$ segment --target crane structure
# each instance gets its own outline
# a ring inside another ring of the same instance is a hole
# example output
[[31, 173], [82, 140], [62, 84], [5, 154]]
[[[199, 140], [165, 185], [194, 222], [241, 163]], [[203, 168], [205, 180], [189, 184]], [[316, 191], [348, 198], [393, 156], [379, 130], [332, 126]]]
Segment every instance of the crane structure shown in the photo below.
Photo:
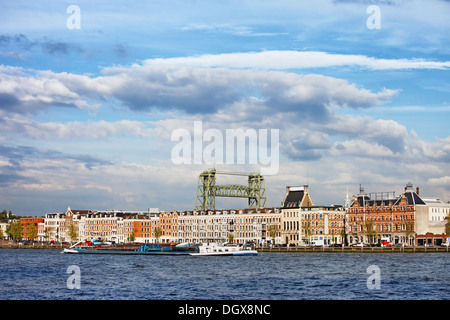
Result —
[[[248, 198], [248, 208], [260, 208], [265, 207], [267, 199], [266, 198], [265, 183], [264, 178], [262, 175], [255, 173], [243, 173], [235, 172], [217, 171], [213, 168], [208, 171], [204, 171], [199, 175], [195, 210], [215, 210], [215, 197], [222, 197]], [[238, 185], [234, 184], [216, 185], [216, 174], [225, 175], [248, 176], [248, 185]]]

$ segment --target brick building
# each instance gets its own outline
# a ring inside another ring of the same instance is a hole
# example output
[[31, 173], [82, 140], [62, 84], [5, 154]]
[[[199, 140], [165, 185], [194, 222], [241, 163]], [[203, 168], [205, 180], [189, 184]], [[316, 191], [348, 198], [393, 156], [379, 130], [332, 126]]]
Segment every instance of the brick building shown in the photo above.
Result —
[[[423, 233], [425, 238], [435, 238], [430, 235], [436, 235], [436, 244], [440, 244], [440, 241], [445, 238], [444, 231], [445, 227], [444, 216], [445, 212], [450, 212], [450, 205], [446, 205], [441, 202], [437, 205], [431, 201], [426, 201], [419, 196], [419, 188], [414, 189], [412, 184], [408, 183], [405, 188], [403, 194], [398, 197], [392, 192], [366, 194], [362, 188], [357, 196], [354, 196], [351, 204], [347, 211], [348, 221], [348, 235], [350, 243], [379, 243], [386, 240], [391, 244], [401, 243], [406, 245], [423, 244], [418, 240]], [[439, 216], [435, 212], [438, 206], [441, 211]]]
[[[20, 222], [22, 226], [22, 238], [28, 240], [38, 240], [38, 238], [39, 224], [44, 222], [44, 218], [31, 217], [29, 218], [22, 218], [21, 217]], [[29, 231], [30, 227], [34, 226], [36, 233], [36, 237], [30, 238]]]

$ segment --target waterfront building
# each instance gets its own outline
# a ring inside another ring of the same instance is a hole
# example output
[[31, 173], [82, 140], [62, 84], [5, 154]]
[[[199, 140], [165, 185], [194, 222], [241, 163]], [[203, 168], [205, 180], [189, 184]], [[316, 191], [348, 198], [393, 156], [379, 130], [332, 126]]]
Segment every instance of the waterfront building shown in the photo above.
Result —
[[120, 243], [130, 242], [133, 238], [135, 242], [150, 243], [151, 233], [151, 224], [152, 218], [157, 217], [155, 212], [111, 210], [110, 210], [108, 211], [96, 211], [84, 216], [84, 231], [81, 224], [80, 229], [81, 239], [99, 239], [106, 241], [112, 241]]
[[179, 214], [176, 210], [172, 212], [160, 212], [158, 216], [158, 220], [159, 226], [161, 233], [160, 241], [163, 243], [173, 243], [178, 242], [178, 218]]
[[157, 214], [153, 211], [144, 212], [140, 211], [126, 211], [116, 210], [104, 211], [82, 210], [74, 210], [69, 207], [66, 212], [60, 213], [49, 213], [45, 215], [44, 224], [44, 231], [41, 232], [48, 235], [47, 241], [67, 242], [71, 240], [69, 234], [69, 226], [73, 225], [77, 233], [75, 241], [93, 240], [100, 238], [106, 241], [124, 242], [129, 241], [131, 235], [138, 236], [139, 240], [145, 240], [145, 236], [141, 236], [142, 229], [141, 225], [151, 217]]
[[445, 241], [450, 236], [445, 234], [445, 226], [449, 222], [448, 218], [450, 214], [450, 203], [445, 203], [437, 198], [422, 197], [421, 198], [425, 205], [416, 206], [416, 210], [417, 228], [415, 238], [416, 236], [416, 243], [420, 245], [427, 243], [439, 244]]
[[100, 238], [107, 241], [118, 241], [118, 235], [117, 230], [118, 220], [123, 216], [123, 212], [107, 211], [100, 211], [96, 212], [88, 211], [81, 215], [80, 214], [79, 231], [79, 235], [78, 240], [87, 239], [96, 239]]
[[46, 241], [45, 226], [44, 218], [42, 218], [42, 222], [39, 222], [38, 225], [38, 241], [41, 242], [42, 242]]
[[152, 216], [144, 214], [127, 214], [120, 216], [117, 223], [119, 227], [118, 228], [117, 237], [113, 240], [119, 243], [136, 242], [142, 243], [146, 243], [155, 242], [152, 239]]
[[402, 195], [395, 197], [395, 192], [387, 192], [366, 194], [362, 188], [357, 196], [353, 196], [353, 201], [347, 211], [348, 217], [348, 235], [350, 243], [379, 243], [383, 239], [387, 240], [392, 244], [398, 243], [408, 245], [423, 244], [423, 238], [429, 239], [439, 245], [445, 238], [445, 229], [444, 214], [450, 211], [450, 205], [431, 199], [427, 199], [427, 202], [419, 196], [419, 187], [415, 191], [412, 184], [408, 182]]
[[[178, 235], [177, 242], [191, 242], [195, 243], [218, 242], [227, 242], [230, 238], [235, 243], [245, 243], [252, 242], [259, 245], [264, 245], [269, 241], [273, 243], [280, 241], [280, 228], [281, 214], [279, 208], [261, 208], [259, 209], [241, 209], [219, 210], [198, 210], [178, 212], [177, 217], [177, 221]], [[274, 226], [275, 231], [273, 238], [269, 235], [268, 230]]]
[[[72, 210], [69, 206], [64, 216], [64, 232], [61, 232], [60, 237], [60, 241], [64, 241], [68, 242], [75, 241], [80, 241], [86, 233], [85, 228], [86, 230], [86, 218], [94, 213], [90, 210]], [[70, 233], [70, 229], [73, 225], [76, 234], [74, 238], [71, 238]]]
[[[281, 218], [282, 214], [280, 208], [273, 208], [247, 209], [236, 210], [234, 224], [234, 243], [246, 243], [250, 242], [258, 245], [275, 244], [281, 244]], [[274, 228], [272, 236], [271, 228]]]
[[301, 212], [301, 208], [306, 207], [310, 207], [314, 205], [309, 195], [309, 189], [307, 185], [302, 186], [286, 186], [286, 194], [282, 203], [281, 212], [281, 235], [284, 244], [299, 246], [302, 242], [302, 231]]
[[179, 242], [204, 243], [213, 242], [217, 242], [219, 243], [228, 241], [229, 235], [234, 234], [236, 221], [236, 210], [194, 210], [192, 211], [187, 211], [179, 212], [178, 217], [178, 238]]
[[346, 213], [344, 207], [340, 205], [335, 205], [331, 206], [316, 206], [302, 207], [300, 213], [301, 237], [301, 244], [323, 245], [340, 244], [344, 243], [345, 239], [345, 219]]
[[2, 232], [3, 236], [4, 237], [0, 239], [0, 240], [4, 240], [7, 239], [8, 235], [7, 234], [7, 230], [9, 225], [9, 221], [7, 220], [1, 220], [0, 223], [0, 229]]
[[48, 238], [45, 238], [45, 241], [64, 241], [66, 232], [65, 227], [65, 213], [61, 212], [61, 213], [52, 212], [54, 213], [47, 213], [44, 218], [44, 238], [46, 234]]
[[[31, 217], [29, 218], [22, 218], [21, 217], [20, 222], [22, 226], [22, 238], [26, 240], [38, 240], [37, 234], [38, 228], [38, 224], [43, 222], [44, 220], [43, 218]], [[29, 232], [29, 228], [33, 226], [35, 228], [36, 232], [36, 237], [30, 238]]]

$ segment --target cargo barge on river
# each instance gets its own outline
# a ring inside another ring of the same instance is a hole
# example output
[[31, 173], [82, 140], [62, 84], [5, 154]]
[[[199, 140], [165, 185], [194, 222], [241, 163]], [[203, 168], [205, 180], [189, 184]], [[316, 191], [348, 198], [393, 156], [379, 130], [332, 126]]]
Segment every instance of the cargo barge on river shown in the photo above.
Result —
[[192, 252], [195, 252], [195, 246], [190, 245], [189, 243], [175, 244], [105, 244], [89, 245], [78, 243], [68, 248], [64, 249], [61, 253], [76, 254], [113, 254], [136, 255], [187, 255]]

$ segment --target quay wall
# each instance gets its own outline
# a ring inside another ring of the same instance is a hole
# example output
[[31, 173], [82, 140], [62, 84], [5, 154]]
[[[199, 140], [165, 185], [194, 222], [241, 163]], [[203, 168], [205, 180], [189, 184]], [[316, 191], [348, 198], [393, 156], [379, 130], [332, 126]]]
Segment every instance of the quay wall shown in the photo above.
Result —
[[[346, 246], [344, 247], [283, 247], [261, 248], [255, 248], [259, 252], [290, 253], [312, 252], [310, 253], [331, 252], [347, 252], [351, 253], [353, 252], [358, 253], [362, 252], [367, 253], [387, 253], [391, 252], [402, 253], [402, 252], [411, 253], [438, 252], [449, 253], [449, 247], [436, 246], [436, 247], [413, 246], [401, 247], [350, 247]], [[15, 249], [56, 249], [60, 250], [71, 246], [67, 244], [46, 244], [38, 243], [26, 245], [9, 243], [0, 244], [0, 248]]]
[[418, 246], [396, 247], [351, 247], [345, 246], [347, 247], [284, 247], [262, 248], [255, 248], [259, 252], [276, 252], [285, 253], [308, 252], [313, 252], [317, 253], [322, 252], [353, 252], [358, 253], [362, 252], [367, 253], [384, 253], [395, 252], [400, 253], [404, 252], [413, 253], [436, 252], [441, 252], [448, 253], [450, 248], [441, 246], [431, 247]]

